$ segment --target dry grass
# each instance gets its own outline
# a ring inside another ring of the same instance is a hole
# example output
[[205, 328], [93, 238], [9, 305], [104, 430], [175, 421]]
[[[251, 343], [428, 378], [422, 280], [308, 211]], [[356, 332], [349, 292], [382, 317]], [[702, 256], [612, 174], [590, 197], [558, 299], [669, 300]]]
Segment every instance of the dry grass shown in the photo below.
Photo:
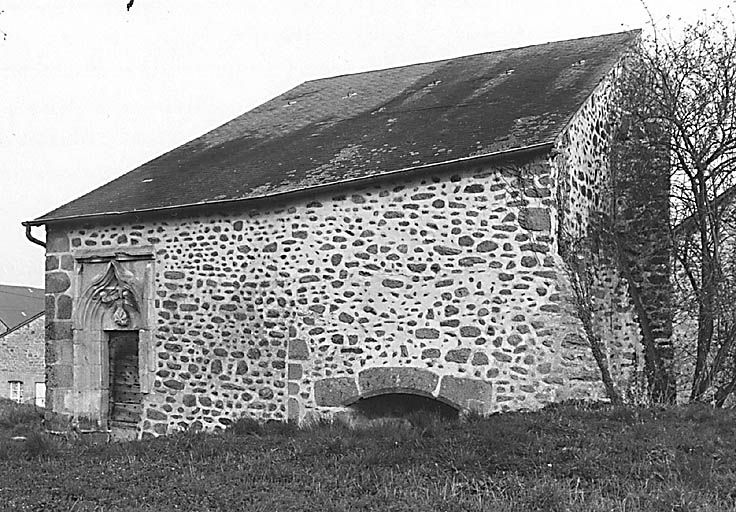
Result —
[[415, 414], [412, 428], [397, 428], [389, 422], [358, 429], [339, 423], [322, 422], [303, 428], [241, 420], [226, 431], [213, 434], [187, 433], [145, 441], [95, 446], [38, 434], [34, 448], [0, 455], [0, 510], [276, 510], [515, 511], [736, 511], [736, 413], [699, 406], [666, 409], [592, 408], [560, 405], [540, 412], [506, 414], [463, 422], [444, 422]]

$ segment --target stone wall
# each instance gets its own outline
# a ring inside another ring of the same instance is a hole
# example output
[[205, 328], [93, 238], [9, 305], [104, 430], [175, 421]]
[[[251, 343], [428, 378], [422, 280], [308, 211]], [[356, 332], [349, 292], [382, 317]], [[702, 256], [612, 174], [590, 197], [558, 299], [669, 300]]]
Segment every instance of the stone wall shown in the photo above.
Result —
[[[150, 251], [152, 278], [143, 298], [149, 305], [152, 362], [140, 364], [153, 373], [151, 388], [144, 393], [140, 433], [161, 434], [182, 428], [219, 428], [244, 415], [265, 419], [291, 420], [338, 412], [358, 398], [397, 390], [435, 397], [456, 407], [486, 412], [537, 408], [554, 400], [602, 397], [599, 373], [572, 302], [566, 261], [560, 256], [558, 241], [561, 226], [584, 232], [593, 213], [604, 204], [610, 174], [607, 154], [610, 131], [601, 131], [610, 112], [611, 76], [597, 89], [557, 143], [555, 156], [540, 151], [377, 179], [256, 204], [116, 218], [101, 224], [49, 225], [47, 236], [47, 358], [51, 405], [56, 412], [81, 414], [75, 396], [85, 378], [74, 351], [84, 350], [72, 317], [84, 294], [82, 262], [139, 249]], [[596, 267], [594, 312], [611, 368], [621, 389], [631, 389], [641, 368], [638, 328], [625, 283], [609, 260]]]
[[[156, 377], [152, 392], [145, 397], [143, 431], [161, 433], [173, 428], [221, 426], [242, 415], [279, 419], [329, 412], [367, 392], [402, 387], [442, 397], [456, 405], [490, 411], [537, 407], [555, 399], [598, 395], [597, 373], [558, 287], [560, 263], [551, 230], [554, 213], [546, 156], [466, 169], [345, 190], [339, 195], [324, 193], [275, 207], [197, 216], [120, 223], [49, 232], [49, 257], [61, 263], [47, 272], [49, 328], [48, 364], [55, 410], [71, 409], [73, 346], [72, 315], [75, 250], [89, 256], [89, 250], [120, 250], [149, 244], [155, 253], [153, 298]], [[395, 380], [396, 372], [377, 372], [380, 368], [422, 369], [421, 377]], [[520, 192], [516, 184], [520, 178], [535, 184], [533, 192]], [[463, 397], [460, 386], [474, 391]]]
[[[655, 124], [645, 129], [633, 121], [630, 113], [632, 96], [627, 75], [632, 72], [633, 61], [627, 57], [613, 69], [580, 110], [559, 141], [559, 151], [552, 164], [559, 171], [558, 210], [559, 215], [558, 234], [561, 255], [569, 262], [583, 244], [590, 251], [592, 260], [588, 262], [596, 275], [594, 279], [594, 302], [595, 320], [599, 330], [614, 329], [628, 331], [626, 343], [650, 338], [667, 370], [672, 371], [672, 287], [670, 281], [670, 259], [672, 248], [669, 219], [669, 169], [666, 150], [645, 142], [644, 132], [655, 133], [665, 141], [666, 136]], [[654, 387], [651, 377], [649, 382], [640, 381], [637, 394], [654, 394], [660, 399], [674, 394], [674, 381]], [[644, 380], [645, 367], [651, 364], [640, 352], [637, 359], [628, 363], [612, 361], [612, 364], [633, 364]], [[613, 313], [619, 323], [611, 326]]]
[[23, 389], [24, 401], [34, 402], [35, 396], [35, 384], [39, 382], [45, 382], [44, 346], [44, 317], [41, 315], [14, 329], [7, 332], [0, 336], [0, 397], [9, 398], [9, 381], [23, 381]]
[[[619, 391], [626, 400], [640, 400], [647, 391], [644, 376], [645, 359], [641, 342], [641, 319], [635, 308], [630, 283], [620, 263], [619, 250], [631, 251], [630, 239], [620, 241], [618, 236], [624, 223], [620, 220], [621, 198], [638, 193], [628, 204], [641, 207], [648, 199], [641, 194], [651, 192], [638, 171], [626, 166], [617, 150], [621, 136], [621, 118], [622, 84], [626, 82], [627, 64], [625, 59], [609, 73], [574, 117], [558, 141], [556, 154], [552, 161], [558, 186], [557, 193], [558, 214], [557, 235], [561, 257], [569, 272], [577, 272], [583, 280], [589, 279], [586, 301], [596, 333], [605, 341], [607, 362]], [[661, 228], [661, 218], [667, 227], [667, 203], [656, 202], [649, 205], [652, 211], [659, 209], [655, 224]], [[644, 231], [642, 223], [625, 225], [625, 231], [638, 237]], [[578, 345], [580, 358], [592, 357], [587, 341]], [[668, 175], [666, 170], [658, 183], [667, 196]], [[667, 247], [661, 250], [653, 239], [656, 255], [667, 255]], [[658, 289], [652, 288], [652, 295], [660, 289], [669, 290], [668, 283], [660, 281]], [[638, 247], [644, 267], [649, 264], [640, 250], [645, 248], [641, 243]], [[569, 303], [575, 301], [566, 279]]]

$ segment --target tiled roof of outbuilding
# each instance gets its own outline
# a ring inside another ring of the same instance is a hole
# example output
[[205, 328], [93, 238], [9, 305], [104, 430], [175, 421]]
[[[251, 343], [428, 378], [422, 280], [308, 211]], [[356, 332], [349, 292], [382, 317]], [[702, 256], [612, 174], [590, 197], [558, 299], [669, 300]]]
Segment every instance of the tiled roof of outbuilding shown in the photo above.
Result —
[[306, 82], [217, 128], [141, 166], [115, 180], [29, 223], [38, 224], [67, 218], [153, 210], [266, 197], [284, 193], [552, 142], [599, 82], [639, 35], [638, 30], [577, 39], [310, 81]]
[[23, 286], [0, 285], [0, 333], [14, 328], [44, 311], [45, 305], [45, 290]]

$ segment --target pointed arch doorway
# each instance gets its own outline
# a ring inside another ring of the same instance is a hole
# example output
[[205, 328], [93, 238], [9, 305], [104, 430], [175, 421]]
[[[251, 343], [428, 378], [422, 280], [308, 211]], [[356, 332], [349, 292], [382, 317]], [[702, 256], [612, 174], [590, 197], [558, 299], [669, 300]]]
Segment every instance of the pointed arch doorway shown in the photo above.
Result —
[[152, 392], [155, 368], [153, 340], [150, 328], [153, 323], [149, 317], [153, 310], [151, 297], [153, 288], [153, 251], [142, 247], [134, 252], [98, 253], [76, 255], [78, 277], [77, 300], [74, 318], [74, 415], [79, 425], [113, 431], [114, 437], [137, 437], [146, 395]]

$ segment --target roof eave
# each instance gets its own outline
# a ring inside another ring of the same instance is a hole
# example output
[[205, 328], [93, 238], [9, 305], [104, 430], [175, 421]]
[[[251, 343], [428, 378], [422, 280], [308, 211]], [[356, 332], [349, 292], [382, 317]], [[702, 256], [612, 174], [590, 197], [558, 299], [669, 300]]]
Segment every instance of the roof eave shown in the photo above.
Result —
[[515, 148], [438, 162], [392, 170], [378, 174], [327, 183], [314, 186], [243, 198], [218, 200], [151, 208], [122, 211], [112, 211], [52, 218], [41, 217], [30, 221], [22, 221], [22, 225], [28, 227], [45, 225], [51, 223], [64, 222], [96, 218], [168, 211], [178, 209], [241, 203], [266, 199], [271, 199], [309, 191], [379, 179], [402, 173], [406, 173], [452, 165], [460, 163], [473, 163], [513, 156], [520, 154], [532, 152], [540, 152], [553, 149], [555, 142], [553, 140]]

